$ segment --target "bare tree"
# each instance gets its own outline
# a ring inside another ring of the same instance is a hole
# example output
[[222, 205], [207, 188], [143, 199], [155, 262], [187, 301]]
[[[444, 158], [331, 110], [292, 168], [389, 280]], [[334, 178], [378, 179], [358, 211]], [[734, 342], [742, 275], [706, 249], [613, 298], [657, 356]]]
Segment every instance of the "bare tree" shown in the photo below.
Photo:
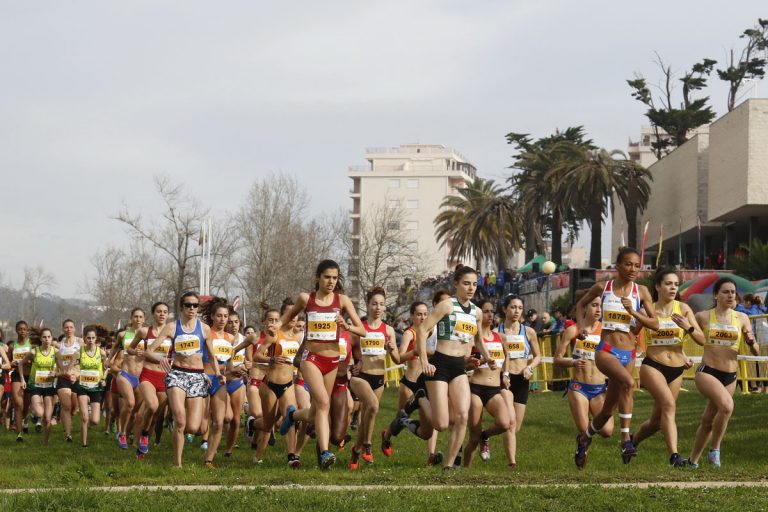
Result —
[[347, 243], [351, 256], [350, 273], [356, 275], [358, 283], [357, 296], [351, 298], [359, 304], [364, 304], [364, 292], [376, 286], [382, 286], [388, 293], [388, 306], [395, 303], [401, 291], [406, 289], [408, 283], [418, 283], [426, 277], [431, 258], [424, 252], [419, 250], [416, 232], [405, 229], [408, 218], [405, 210], [389, 207], [386, 199], [365, 212], [365, 217], [361, 219], [360, 229], [358, 237], [348, 236]]
[[31, 322], [37, 322], [39, 313], [39, 302], [41, 295], [55, 285], [56, 281], [55, 277], [41, 266], [34, 267], [24, 267], [24, 280], [22, 286], [22, 316]]
[[311, 284], [315, 266], [319, 260], [329, 256], [340, 237], [335, 222], [329, 217], [307, 219], [306, 206], [309, 202], [308, 194], [296, 177], [284, 174], [275, 174], [254, 183], [249, 192], [247, 201], [242, 207], [238, 215], [241, 242], [235, 261], [235, 276], [244, 292], [246, 306], [250, 315], [257, 314], [259, 303], [263, 301], [273, 306], [279, 306], [282, 300], [308, 288]]
[[[208, 211], [200, 207], [198, 201], [186, 195], [180, 185], [172, 185], [166, 177], [155, 177], [155, 185], [164, 205], [162, 219], [144, 222], [140, 214], [132, 214], [128, 209], [128, 205], [124, 205], [122, 211], [113, 218], [125, 225], [130, 236], [136, 240], [144, 240], [154, 249], [161, 262], [161, 269], [168, 271], [157, 277], [172, 291], [174, 311], [178, 314], [178, 299], [186, 290], [195, 288], [198, 266], [194, 265], [194, 259], [200, 256], [199, 245], [202, 220], [208, 215]], [[136, 276], [139, 280], [145, 276]]]

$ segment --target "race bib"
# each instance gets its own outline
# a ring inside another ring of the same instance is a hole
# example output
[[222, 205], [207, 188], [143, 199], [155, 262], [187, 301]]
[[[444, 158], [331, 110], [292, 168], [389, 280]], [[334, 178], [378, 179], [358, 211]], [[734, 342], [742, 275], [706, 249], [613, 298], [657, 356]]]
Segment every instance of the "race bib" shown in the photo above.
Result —
[[507, 334], [505, 341], [505, 346], [507, 354], [507, 358], [511, 360], [525, 358], [526, 356], [526, 345], [524, 335], [515, 335]]
[[454, 321], [454, 329], [451, 335], [451, 339], [455, 339], [463, 343], [469, 343], [473, 341], [478, 331], [477, 322], [477, 317], [472, 315], [461, 312], [456, 312], [451, 315], [451, 320]]
[[221, 364], [227, 363], [232, 356], [233, 352], [233, 347], [227, 340], [223, 339], [215, 339], [211, 341], [215, 359]]
[[380, 332], [369, 332], [365, 337], [360, 339], [362, 355], [367, 356], [382, 356], [386, 355], [385, 343], [386, 339], [384, 334]]
[[711, 344], [715, 345], [731, 347], [737, 344], [739, 337], [739, 329], [737, 326], [716, 323], [710, 324], [709, 331], [709, 340]]
[[13, 357], [14, 361], [19, 361], [23, 359], [27, 354], [31, 352], [30, 348], [25, 347], [24, 348], [16, 349], [13, 350]]
[[35, 388], [49, 388], [53, 387], [53, 378], [50, 371], [42, 371], [38, 370], [35, 374]]
[[595, 360], [595, 350], [600, 341], [600, 337], [596, 335], [587, 335], [585, 339], [577, 339], [574, 346], [573, 353], [573, 359], [580, 359]]
[[603, 328], [609, 330], [625, 332], [630, 332], [631, 325], [633, 318], [620, 304], [613, 304], [606, 301], [604, 306], [603, 317]]
[[[490, 358], [495, 362], [496, 368], [502, 368], [505, 359], [504, 348], [502, 342], [486, 342], [485, 345], [488, 352]], [[485, 363], [478, 368], [489, 368], [488, 364]]]
[[169, 353], [171, 345], [171, 340], [167, 337], [160, 345], [156, 347], [154, 351], [157, 353], [161, 353], [166, 355]]
[[174, 341], [174, 350], [175, 352], [184, 356], [190, 356], [200, 352], [201, 346], [200, 339], [195, 335], [191, 334], [180, 334]]
[[232, 356], [232, 363], [234, 367], [241, 366], [245, 361], [245, 350], [241, 350], [241, 351], [237, 353]]
[[346, 361], [347, 355], [347, 340], [343, 338], [339, 338], [339, 358], [340, 362], [342, 362]]
[[312, 341], [329, 341], [336, 340], [338, 331], [337, 324], [337, 313], [311, 312], [307, 316], [307, 340]]
[[94, 388], [98, 387], [99, 383], [99, 370], [81, 370], [80, 372], [79, 383], [81, 387], [86, 388]]
[[676, 345], [681, 342], [679, 336], [680, 332], [680, 328], [673, 320], [659, 320], [659, 330], [651, 332], [650, 346], [665, 346]]
[[297, 355], [300, 344], [298, 341], [294, 341], [282, 340], [281, 345], [282, 355], [288, 359], [290, 364], [292, 364], [294, 359]]

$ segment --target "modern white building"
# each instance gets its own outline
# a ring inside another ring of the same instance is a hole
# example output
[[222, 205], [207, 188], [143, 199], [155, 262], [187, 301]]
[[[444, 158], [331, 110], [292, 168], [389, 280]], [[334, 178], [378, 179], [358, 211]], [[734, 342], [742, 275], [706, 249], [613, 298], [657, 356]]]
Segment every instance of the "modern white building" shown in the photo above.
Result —
[[[642, 237], [642, 226], [650, 220], [646, 261], [655, 261], [661, 232], [663, 241], [663, 260], [668, 264], [682, 263], [689, 267], [695, 267], [701, 238], [700, 264], [707, 267], [728, 266], [728, 259], [738, 247], [739, 243], [748, 243], [755, 237], [768, 242], [768, 99], [749, 99], [708, 126], [699, 128], [687, 142], [651, 165], [649, 169], [654, 179], [651, 185], [651, 195], [647, 209], [638, 221], [638, 238]], [[623, 209], [618, 203], [614, 209], [612, 240], [613, 255], [620, 244], [621, 232], [627, 229]], [[642, 146], [649, 146], [650, 141], [642, 138], [641, 143], [628, 149], [637, 153], [639, 162], [648, 161]], [[699, 238], [699, 221], [702, 225]]]
[[440, 210], [440, 205], [446, 195], [455, 193], [477, 177], [477, 170], [460, 152], [439, 144], [404, 144], [397, 147], [385, 147], [367, 148], [364, 157], [367, 163], [361, 166], [350, 166], [347, 172], [353, 183], [350, 193], [353, 203], [350, 213], [352, 228], [352, 257], [349, 274], [351, 296], [357, 296], [356, 260], [359, 256], [362, 219], [384, 205], [389, 208], [401, 208], [405, 213], [405, 224], [398, 227], [410, 238], [416, 241], [418, 251], [428, 256], [428, 275], [437, 275], [452, 267], [448, 257], [448, 247], [440, 247], [435, 235], [434, 220]]

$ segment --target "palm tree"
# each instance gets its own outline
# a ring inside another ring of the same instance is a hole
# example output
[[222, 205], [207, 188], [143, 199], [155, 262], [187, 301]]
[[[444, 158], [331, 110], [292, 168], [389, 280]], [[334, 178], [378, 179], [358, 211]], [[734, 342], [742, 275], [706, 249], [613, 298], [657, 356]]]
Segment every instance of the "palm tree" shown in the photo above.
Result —
[[635, 162], [630, 161], [625, 154], [621, 153], [623, 159], [617, 161], [616, 166], [614, 192], [624, 208], [628, 226], [628, 238], [627, 243], [632, 247], [637, 247], [637, 218], [645, 211], [650, 197], [650, 182], [653, 178], [649, 170]]
[[565, 178], [570, 184], [565, 193], [568, 197], [568, 204], [578, 205], [582, 214], [589, 224], [591, 231], [589, 266], [593, 268], [601, 268], [601, 243], [603, 218], [607, 212], [608, 202], [614, 191], [617, 180], [617, 171], [620, 167], [619, 163], [614, 159], [614, 155], [621, 155], [620, 151], [608, 151], [604, 149], [590, 149], [570, 143], [566, 143], [560, 148], [571, 155], [567, 160], [569, 167], [565, 173]]
[[548, 225], [551, 241], [551, 260], [558, 264], [562, 263], [562, 238], [565, 227], [572, 237], [578, 230], [579, 219], [575, 213], [579, 210], [567, 202], [569, 198], [567, 177], [569, 168], [578, 164], [580, 160], [572, 161], [572, 146], [593, 148], [592, 141], [587, 139], [582, 126], [578, 126], [556, 131], [554, 135], [532, 142], [527, 135], [511, 133], [507, 135], [508, 142], [517, 145], [522, 152], [515, 157], [515, 168], [521, 171], [508, 179], [522, 208], [526, 213], [526, 260], [532, 258], [535, 252], [543, 252], [542, 228]]
[[450, 243], [449, 258], [454, 261], [464, 258], [472, 258], [479, 262], [489, 259], [496, 261], [497, 268], [505, 269], [513, 251], [521, 247], [522, 219], [511, 196], [507, 195], [502, 187], [495, 184], [493, 180], [476, 179], [459, 191], [459, 195], [447, 195], [441, 204], [442, 211], [435, 217], [436, 236], [442, 247]]

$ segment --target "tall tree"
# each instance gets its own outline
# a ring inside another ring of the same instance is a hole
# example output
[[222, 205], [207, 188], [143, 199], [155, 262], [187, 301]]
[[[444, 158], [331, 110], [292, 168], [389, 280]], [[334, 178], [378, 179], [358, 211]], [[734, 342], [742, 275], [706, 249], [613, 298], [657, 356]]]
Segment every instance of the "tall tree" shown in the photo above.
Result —
[[459, 194], [446, 196], [441, 205], [441, 211], [435, 219], [436, 235], [442, 246], [449, 245], [449, 258], [455, 261], [466, 258], [472, 258], [478, 263], [487, 260], [495, 261], [498, 269], [506, 269], [513, 251], [520, 248], [523, 231], [523, 212], [517, 208], [513, 199], [504, 189], [493, 181], [477, 178], [465, 188], [459, 190]]
[[562, 264], [562, 238], [565, 230], [572, 239], [578, 232], [579, 220], [574, 213], [578, 210], [568, 203], [566, 191], [569, 185], [565, 179], [569, 164], [570, 152], [562, 150], [561, 143], [568, 142], [587, 148], [593, 147], [591, 140], [587, 139], [583, 127], [579, 126], [556, 131], [553, 135], [533, 141], [528, 134], [507, 133], [507, 143], [515, 145], [518, 151], [513, 168], [519, 171], [508, 179], [520, 209], [525, 212], [525, 224], [528, 228], [526, 235], [526, 260], [530, 260], [535, 252], [543, 253], [542, 227], [548, 226], [551, 243], [551, 259], [558, 264]]
[[628, 246], [637, 247], [637, 219], [646, 209], [650, 196], [650, 183], [653, 179], [649, 170], [638, 164], [628, 159], [624, 153], [615, 153], [622, 157], [615, 161], [614, 184], [614, 193], [623, 206], [628, 226]]
[[39, 318], [39, 302], [42, 294], [56, 284], [56, 278], [41, 266], [34, 267], [24, 267], [24, 278], [21, 291], [22, 291], [23, 305], [22, 312], [25, 319], [29, 322], [36, 322]]
[[[657, 87], [660, 92], [655, 99], [645, 78], [639, 75], [627, 82], [632, 90], [632, 97], [648, 107], [645, 115], [649, 120], [654, 131], [655, 139], [650, 145], [659, 160], [672, 149], [681, 145], [687, 141], [691, 131], [700, 126], [710, 123], [716, 115], [708, 103], [710, 97], [694, 98], [693, 94], [705, 87], [716, 61], [707, 58], [693, 65], [690, 71], [686, 72], [681, 78], [677, 79], [670, 66], [665, 63], [657, 53], [657, 63], [662, 73], [662, 83]], [[682, 83], [682, 101], [677, 108], [677, 101], [673, 99], [675, 89], [674, 85], [676, 80]]]
[[730, 50], [726, 68], [716, 70], [720, 79], [729, 83], [729, 88], [727, 104], [729, 112], [734, 109], [738, 91], [742, 88], [745, 80], [764, 78], [768, 54], [768, 19], [758, 19], [757, 25], [747, 29], [739, 36], [747, 42], [737, 58], [734, 49]]

